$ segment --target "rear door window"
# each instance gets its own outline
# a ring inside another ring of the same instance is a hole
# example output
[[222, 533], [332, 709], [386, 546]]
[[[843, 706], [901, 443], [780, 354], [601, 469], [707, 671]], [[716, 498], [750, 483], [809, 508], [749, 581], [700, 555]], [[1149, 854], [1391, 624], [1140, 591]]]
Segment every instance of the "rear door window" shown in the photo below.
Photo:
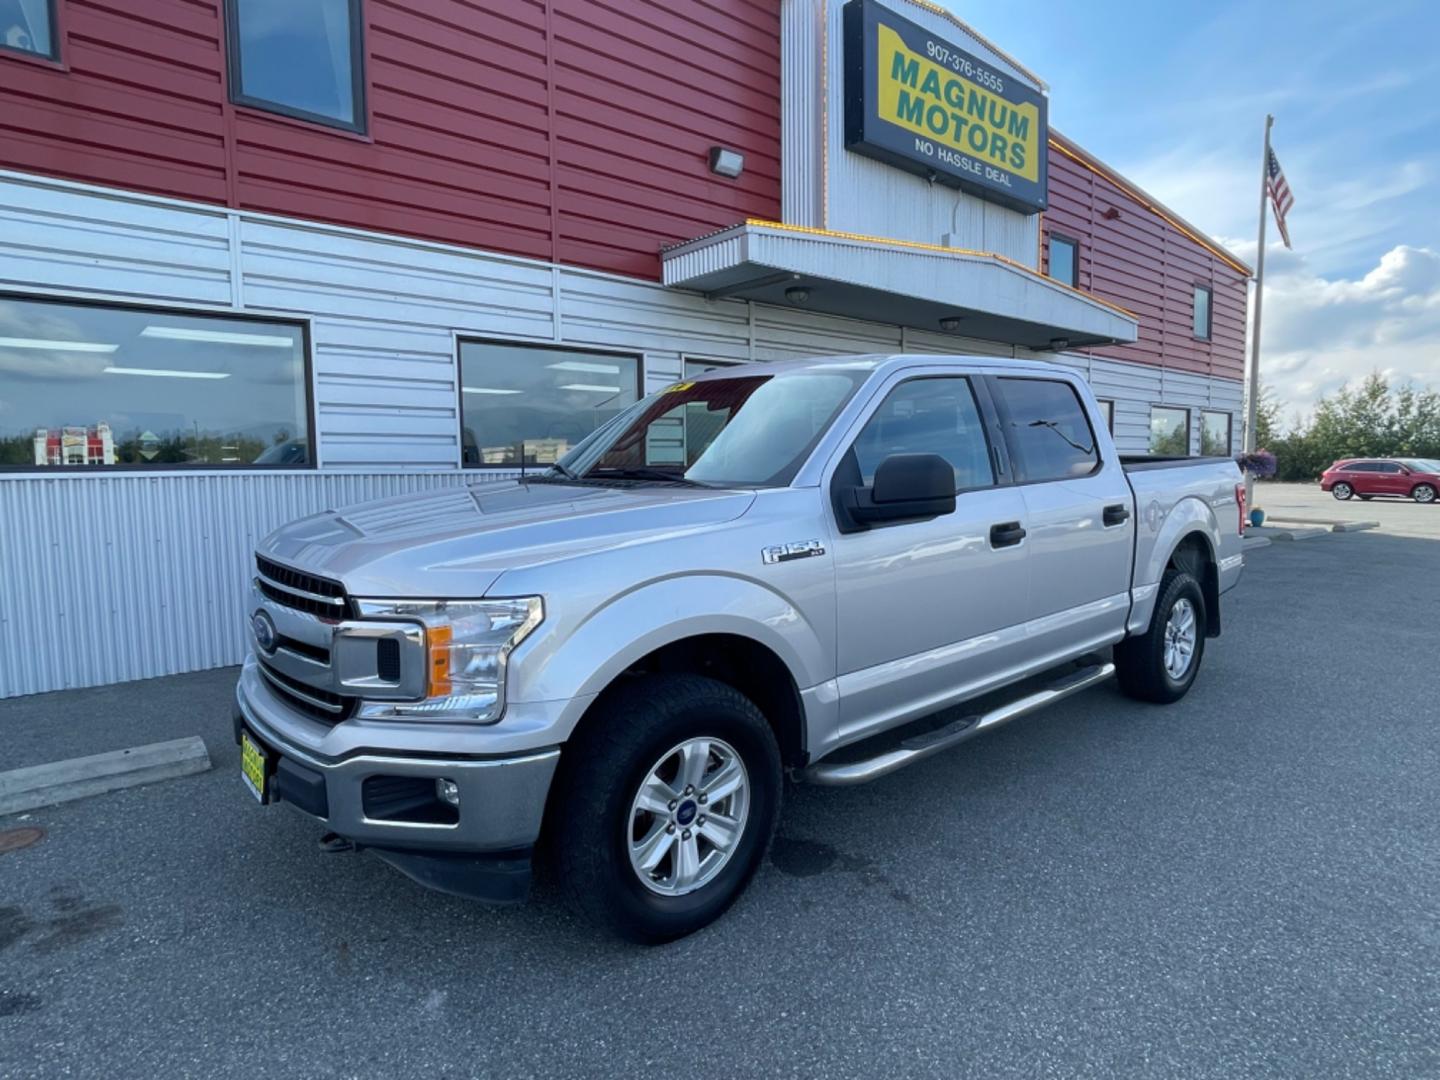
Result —
[[1058, 380], [1002, 377], [993, 380], [996, 402], [1018, 480], [1022, 482], [1037, 482], [1077, 478], [1089, 475], [1100, 467], [1100, 457], [1096, 439], [1080, 397], [1069, 383]]

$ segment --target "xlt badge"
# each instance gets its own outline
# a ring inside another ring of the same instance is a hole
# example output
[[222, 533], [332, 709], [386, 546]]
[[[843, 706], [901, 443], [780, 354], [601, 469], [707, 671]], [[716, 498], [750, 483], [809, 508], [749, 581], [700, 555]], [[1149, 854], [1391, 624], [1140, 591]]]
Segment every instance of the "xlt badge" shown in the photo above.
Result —
[[770, 546], [762, 549], [762, 559], [765, 564], [772, 564], [826, 554], [821, 540], [813, 539], [780, 545]]

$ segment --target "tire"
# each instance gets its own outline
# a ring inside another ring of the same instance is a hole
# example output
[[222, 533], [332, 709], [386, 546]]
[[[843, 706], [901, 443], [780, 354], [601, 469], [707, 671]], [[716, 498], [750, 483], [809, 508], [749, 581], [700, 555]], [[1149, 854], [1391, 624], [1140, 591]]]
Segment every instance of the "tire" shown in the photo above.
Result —
[[[1150, 625], [1143, 634], [1123, 641], [1113, 649], [1118, 681], [1123, 692], [1137, 700], [1166, 704], [1177, 701], [1189, 691], [1198, 673], [1204, 655], [1206, 616], [1205, 602], [1199, 582], [1187, 572], [1173, 569], [1166, 572], [1162, 579]], [[1167, 639], [1173, 613], [1183, 622], [1183, 605], [1188, 603], [1190, 615], [1190, 652], [1183, 670], [1177, 677], [1167, 664]]]
[[1339, 482], [1334, 485], [1331, 492], [1334, 498], [1338, 500], [1347, 500], [1351, 498], [1354, 493], [1350, 484], [1345, 482]]
[[[723, 914], [749, 883], [768, 850], [778, 818], [782, 785], [782, 763], [774, 732], [753, 702], [722, 682], [693, 675], [651, 675], [609, 691], [564, 750], [549, 813], [554, 871], [571, 906], [583, 917], [623, 939], [648, 944], [667, 942], [699, 930]], [[707, 781], [716, 791], [733, 781], [732, 759], [739, 759], [741, 787], [714, 800], [721, 813], [705, 828], [706, 807], [698, 805]], [[738, 835], [726, 849], [710, 842], [720, 820], [739, 821]], [[664, 849], [658, 864], [648, 875], [632, 858], [632, 849], [643, 855]], [[688, 792], [683, 785], [686, 762], [697, 762], [704, 779]], [[650, 800], [661, 813], [638, 807], [643, 784], [664, 795]]]
[[1437, 495], [1436, 488], [1432, 485], [1427, 483], [1417, 484], [1411, 493], [1411, 496], [1417, 503], [1430, 504], [1435, 502]]

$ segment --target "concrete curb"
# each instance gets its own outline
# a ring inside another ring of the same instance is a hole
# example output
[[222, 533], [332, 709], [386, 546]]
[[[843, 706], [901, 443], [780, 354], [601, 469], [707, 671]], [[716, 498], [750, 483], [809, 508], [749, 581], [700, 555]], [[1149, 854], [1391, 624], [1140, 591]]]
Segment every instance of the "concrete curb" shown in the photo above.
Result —
[[0, 816], [57, 804], [108, 792], [206, 771], [212, 766], [203, 740], [196, 735], [184, 738], [95, 755], [0, 772]]
[[1270, 546], [1272, 541], [1267, 537], [1251, 537], [1247, 536], [1242, 539], [1242, 551], [1252, 551]]
[[1305, 518], [1297, 517], [1277, 517], [1271, 516], [1268, 520], [1285, 525], [1293, 524], [1326, 526], [1331, 532], [1351, 532], [1379, 528], [1381, 522], [1372, 520], [1354, 521], [1335, 519]]

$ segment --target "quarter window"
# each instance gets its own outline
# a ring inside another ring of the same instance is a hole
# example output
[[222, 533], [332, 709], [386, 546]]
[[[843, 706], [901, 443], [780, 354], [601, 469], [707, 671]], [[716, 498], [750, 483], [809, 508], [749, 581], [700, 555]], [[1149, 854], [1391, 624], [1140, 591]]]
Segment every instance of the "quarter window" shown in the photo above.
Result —
[[1189, 429], [1190, 415], [1188, 409], [1158, 406], [1151, 408], [1149, 449], [1152, 454], [1171, 456], [1189, 456], [1190, 433]]
[[1209, 456], [1228, 456], [1231, 452], [1231, 433], [1232, 421], [1231, 414], [1223, 412], [1203, 411], [1202, 416], [1201, 443], [1201, 454]]
[[1082, 403], [1074, 388], [1061, 380], [1001, 378], [994, 381], [996, 402], [1014, 463], [1017, 478], [1025, 483], [1080, 477], [1094, 472], [1100, 465], [1098, 447]]
[[1211, 339], [1212, 325], [1212, 304], [1213, 296], [1211, 288], [1207, 286], [1195, 285], [1193, 292], [1193, 309], [1192, 316], [1194, 337], [1198, 339], [1207, 340]]
[[1075, 288], [1078, 283], [1078, 242], [1062, 235], [1051, 233], [1050, 238], [1049, 269], [1049, 277]]
[[236, 103], [355, 131], [364, 130], [364, 82], [360, 0], [226, 0], [231, 97]]
[[51, 59], [58, 59], [58, 44], [56, 38], [54, 0], [0, 0], [0, 48]]
[[911, 379], [894, 388], [870, 419], [852, 447], [863, 484], [870, 485], [881, 462], [893, 454], [921, 453], [941, 455], [954, 469], [956, 491], [992, 485], [995, 481], [986, 437], [969, 379], [944, 377]]
[[169, 469], [197, 466], [308, 466], [311, 462], [304, 328], [290, 323], [181, 314], [176, 312], [0, 297], [0, 466], [57, 470], [114, 466]]
[[462, 456], [465, 466], [511, 466], [553, 463], [594, 430], [638, 400], [640, 361], [634, 356], [513, 344], [461, 341], [460, 349]]

